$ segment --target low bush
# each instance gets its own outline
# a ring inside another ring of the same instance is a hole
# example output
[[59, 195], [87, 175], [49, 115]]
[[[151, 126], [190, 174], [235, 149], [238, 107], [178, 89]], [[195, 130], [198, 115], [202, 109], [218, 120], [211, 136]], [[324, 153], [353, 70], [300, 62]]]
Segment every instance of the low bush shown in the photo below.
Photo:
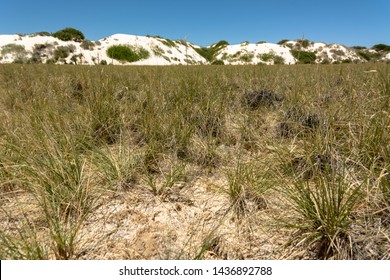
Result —
[[278, 64], [278, 65], [286, 63], [285, 62], [285, 61], [283, 57], [281, 56], [275, 55], [273, 59], [274, 60], [274, 64]]
[[297, 40], [297, 41], [301, 47], [306, 48], [310, 46], [311, 42], [309, 40], [305, 40], [305, 39], [303, 40]]
[[212, 62], [215, 60], [216, 53], [222, 49], [229, 44], [227, 41], [223, 40], [220, 41], [210, 46], [211, 47], [194, 48], [196, 52], [207, 60], [207, 61]]
[[389, 45], [381, 44], [377, 44], [375, 45], [371, 48], [377, 51], [390, 51], [390, 47]]
[[23, 45], [13, 44], [7, 44], [2, 47], [1, 53], [2, 55], [9, 54], [24, 54], [26, 51], [24, 46]]
[[93, 50], [95, 45], [96, 44], [91, 41], [87, 40], [83, 40], [81, 44], [79, 45], [85, 50]]
[[224, 62], [221, 60], [215, 60], [210, 64], [215, 65], [224, 65]]
[[72, 28], [66, 28], [53, 33], [53, 37], [55, 37], [63, 41], [71, 41], [82, 42], [85, 38], [84, 34], [80, 31], [76, 29]]
[[137, 49], [133, 50], [130, 46], [120, 45], [115, 45], [107, 49], [107, 53], [108, 57], [121, 61], [129, 62], [133, 62], [148, 58], [150, 54], [147, 50], [141, 47]]
[[310, 52], [294, 50], [292, 50], [290, 51], [293, 56], [293, 57], [297, 59], [299, 63], [304, 64], [310, 64], [315, 62], [316, 58], [316, 56], [314, 52]]
[[277, 43], [277, 44], [282, 45], [289, 41], [288, 39], [284, 39], [282, 40]]
[[75, 46], [73, 45], [70, 45], [66, 46], [61, 46], [57, 47], [54, 51], [54, 57], [55, 61], [56, 61], [67, 58], [69, 55], [75, 51]]
[[51, 36], [51, 33], [44, 31], [40, 32], [37, 32], [32, 35], [39, 36]]

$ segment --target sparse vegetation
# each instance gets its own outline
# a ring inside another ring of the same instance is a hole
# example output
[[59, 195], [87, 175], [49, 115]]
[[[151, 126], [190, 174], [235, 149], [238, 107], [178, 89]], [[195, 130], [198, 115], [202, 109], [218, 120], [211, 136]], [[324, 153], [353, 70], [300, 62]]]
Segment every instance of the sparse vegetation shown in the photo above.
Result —
[[[246, 66], [135, 67], [64, 65], [1, 65], [0, 70], [0, 212], [0, 259], [311, 259], [389, 259], [390, 213], [389, 176], [390, 164], [390, 96], [389, 65], [384, 63], [367, 64]], [[46, 52], [49, 47], [37, 45], [36, 51]]]
[[305, 39], [301, 40], [297, 40], [297, 43], [299, 47], [306, 48], [310, 46], [312, 43], [308, 40]]
[[388, 52], [390, 51], [390, 47], [389, 45], [381, 44], [377, 44], [372, 47], [375, 50], [380, 51], [384, 51]]
[[26, 54], [26, 51], [24, 46], [23, 45], [15, 44], [6, 44], [8, 45], [4, 45], [1, 50], [1, 55], [12, 54], [14, 54], [18, 56], [22, 56], [22, 55]]
[[289, 41], [288, 39], [284, 39], [280, 41], [276, 44], [283, 45]]
[[316, 55], [314, 52], [310, 52], [295, 50], [290, 50], [291, 54], [297, 59], [299, 63], [304, 64], [309, 64], [314, 63], [316, 59]]
[[66, 46], [58, 46], [54, 51], [54, 60], [57, 61], [64, 61], [69, 55], [75, 51], [75, 46], [73, 45], [70, 45]]
[[80, 45], [84, 50], [93, 50], [95, 46], [95, 43], [91, 41], [87, 40], [83, 40]]
[[219, 42], [212, 45], [208, 48], [204, 47], [200, 48], [195, 48], [195, 51], [200, 55], [206, 59], [207, 61], [212, 62], [215, 60], [215, 55], [222, 49], [229, 44], [227, 41], [223, 40], [219, 41]]
[[82, 42], [85, 38], [84, 34], [80, 31], [76, 29], [72, 28], [66, 28], [61, 30], [60, 30], [52, 34], [52, 36], [57, 38], [63, 41], [69, 41]]
[[149, 56], [149, 52], [145, 49], [141, 47], [134, 47], [126, 45], [114, 45], [116, 46], [112, 46], [107, 49], [107, 53], [108, 57], [124, 62], [133, 62], [148, 58]]

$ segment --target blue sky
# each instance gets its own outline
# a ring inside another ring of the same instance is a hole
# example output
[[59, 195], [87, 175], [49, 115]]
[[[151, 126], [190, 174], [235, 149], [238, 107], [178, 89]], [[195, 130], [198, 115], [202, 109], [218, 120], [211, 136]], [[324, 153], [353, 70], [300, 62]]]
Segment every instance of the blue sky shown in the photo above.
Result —
[[308, 1], [296, 0], [224, 0], [204, 0], [190, 1], [168, 0], [146, 0], [132, 1], [118, 0], [94, 1], [72, 0], [53, 1], [41, 0], [0, 0], [0, 34], [29, 33], [44, 31], [54, 32], [65, 27], [71, 27], [81, 30], [89, 40], [97, 40], [116, 33], [139, 35], [158, 35], [172, 39], [185, 39], [196, 44], [205, 46], [221, 40], [226, 40], [231, 44], [247, 41], [255, 43], [259, 41], [277, 42], [283, 39], [295, 39], [302, 38], [329, 43], [339, 43], [351, 46], [357, 45], [370, 46], [379, 43], [390, 44], [390, 0], [347, 1], [339, 0]]

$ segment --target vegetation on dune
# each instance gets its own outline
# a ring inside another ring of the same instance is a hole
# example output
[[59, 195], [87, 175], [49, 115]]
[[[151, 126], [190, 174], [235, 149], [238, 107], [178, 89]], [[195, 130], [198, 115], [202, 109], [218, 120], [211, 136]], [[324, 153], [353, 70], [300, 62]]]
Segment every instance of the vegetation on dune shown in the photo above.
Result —
[[288, 39], [284, 39], [282, 40], [277, 43], [277, 44], [282, 45], [289, 41]]
[[384, 51], [389, 52], [390, 50], [390, 46], [385, 44], [377, 44], [373, 46], [372, 49], [379, 51]]
[[194, 48], [196, 52], [207, 60], [207, 61], [212, 62], [215, 60], [215, 56], [217, 53], [219, 51], [229, 44], [227, 41], [223, 40], [220, 41], [214, 44], [209, 47]]
[[76, 29], [72, 28], [65, 28], [63, 29], [58, 31], [52, 34], [52, 36], [57, 38], [63, 41], [69, 41], [82, 42], [85, 38], [84, 34], [80, 31]]
[[1, 49], [1, 55], [12, 54], [14, 54], [18, 56], [22, 56], [22, 55], [26, 54], [26, 51], [24, 46], [23, 45], [15, 44], [11, 43], [13, 44], [8, 44], [3, 46]]
[[307, 64], [314, 63], [316, 59], [316, 55], [314, 52], [310, 52], [295, 50], [290, 50], [290, 51], [294, 58], [298, 60], [298, 63], [305, 64]]
[[[0, 190], [1, 197], [0, 226], [0, 259], [103, 259], [143, 258], [200, 259], [389, 259], [390, 175], [390, 87], [389, 64], [339, 65], [248, 66], [140, 67], [49, 65], [1, 65], [0, 72]], [[121, 239], [125, 234], [130, 244], [142, 238], [141, 249], [124, 251]], [[144, 236], [151, 236], [148, 246], [161, 246], [156, 250], [143, 250]], [[37, 46], [37, 50], [45, 51], [47, 47]], [[123, 57], [129, 54], [127, 46]]]
[[107, 49], [107, 53], [108, 57], [121, 61], [128, 62], [133, 62], [148, 58], [150, 56], [149, 52], [145, 49], [141, 47], [134, 48], [134, 47], [126, 45], [116, 45], [112, 46]]

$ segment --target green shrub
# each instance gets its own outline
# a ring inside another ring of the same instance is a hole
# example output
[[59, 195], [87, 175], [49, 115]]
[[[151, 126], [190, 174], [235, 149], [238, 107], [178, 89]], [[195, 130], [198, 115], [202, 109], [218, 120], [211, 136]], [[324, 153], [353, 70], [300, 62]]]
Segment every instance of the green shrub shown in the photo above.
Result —
[[162, 43], [168, 47], [176, 47], [175, 41], [174, 43], [173, 41], [169, 39], [165, 39], [160, 37], [154, 37], [156, 38]]
[[59, 61], [58, 60], [67, 58], [69, 55], [75, 51], [75, 46], [73, 45], [69, 45], [67, 46], [60, 46], [55, 49], [54, 53], [54, 57], [55, 61]]
[[224, 65], [224, 62], [221, 60], [215, 60], [210, 64], [215, 65]]
[[281, 64], [284, 64], [285, 62], [284, 58], [281, 56], [275, 55], [273, 59], [274, 60], [274, 64], [279, 64], [277, 65]]
[[288, 39], [284, 39], [282, 40], [277, 43], [277, 44], [282, 45], [289, 41]]
[[37, 32], [32, 35], [39, 36], [51, 36], [51, 33], [44, 31], [40, 32]]
[[360, 51], [357, 51], [357, 54], [364, 59], [368, 61], [374, 61], [380, 58], [380, 53], [373, 53], [366, 51], [362, 50], [358, 50]]
[[93, 50], [95, 45], [96, 44], [91, 41], [87, 40], [83, 40], [81, 44], [79, 45], [85, 50]]
[[141, 47], [135, 50], [133, 50], [130, 46], [120, 45], [115, 45], [107, 49], [107, 54], [109, 58], [115, 59], [120, 61], [133, 62], [148, 58], [150, 54], [147, 50]]
[[265, 41], [260, 41], [255, 44], [263, 44], [268, 42]]
[[262, 53], [264, 54], [260, 54], [258, 57], [262, 60], [266, 62], [271, 61], [269, 60], [273, 59], [274, 55], [270, 53]]
[[107, 65], [107, 61], [105, 60], [101, 60], [100, 65]]
[[359, 50], [363, 50], [368, 49], [366, 47], [362, 46], [355, 46], [351, 47], [352, 49]]
[[226, 40], [222, 40], [218, 42], [217, 43], [212, 45], [213, 48], [217, 48], [219, 49], [223, 47], [228, 46], [229, 44]]
[[245, 54], [244, 54], [240, 56], [240, 60], [246, 62], [246, 63], [250, 63], [252, 60], [254, 56], [253, 54], [249, 53]]
[[212, 50], [208, 48], [204, 47], [200, 48], [195, 48], [195, 50], [197, 53], [208, 61], [211, 62], [213, 59], [214, 54]]
[[390, 47], [389, 45], [381, 44], [377, 44], [372, 47], [372, 48], [377, 51], [390, 51]]
[[335, 55], [340, 56], [345, 56], [345, 52], [343, 50], [339, 49], [332, 49], [329, 51]]
[[53, 37], [55, 37], [63, 41], [71, 41], [82, 42], [85, 38], [84, 34], [80, 31], [73, 28], [66, 28], [53, 33]]
[[311, 42], [308, 40], [297, 40], [297, 41], [301, 47], [306, 48], [310, 46]]
[[2, 47], [1, 53], [2, 55], [9, 54], [13, 54], [22, 55], [26, 53], [25, 47], [23, 45], [13, 44], [7, 44]]
[[207, 60], [207, 61], [212, 62], [214, 61], [216, 53], [229, 44], [227, 41], [223, 40], [220, 41], [214, 44], [207, 48], [207, 47], [198, 48], [194, 48], [196, 52]]
[[162, 56], [165, 52], [163, 49], [156, 45], [157, 46], [153, 46], [152, 49], [153, 52], [155, 56]]
[[290, 50], [290, 51], [293, 56], [293, 57], [297, 59], [299, 63], [303, 64], [307, 64], [314, 63], [316, 59], [316, 56], [314, 52], [310, 52], [294, 50]]

